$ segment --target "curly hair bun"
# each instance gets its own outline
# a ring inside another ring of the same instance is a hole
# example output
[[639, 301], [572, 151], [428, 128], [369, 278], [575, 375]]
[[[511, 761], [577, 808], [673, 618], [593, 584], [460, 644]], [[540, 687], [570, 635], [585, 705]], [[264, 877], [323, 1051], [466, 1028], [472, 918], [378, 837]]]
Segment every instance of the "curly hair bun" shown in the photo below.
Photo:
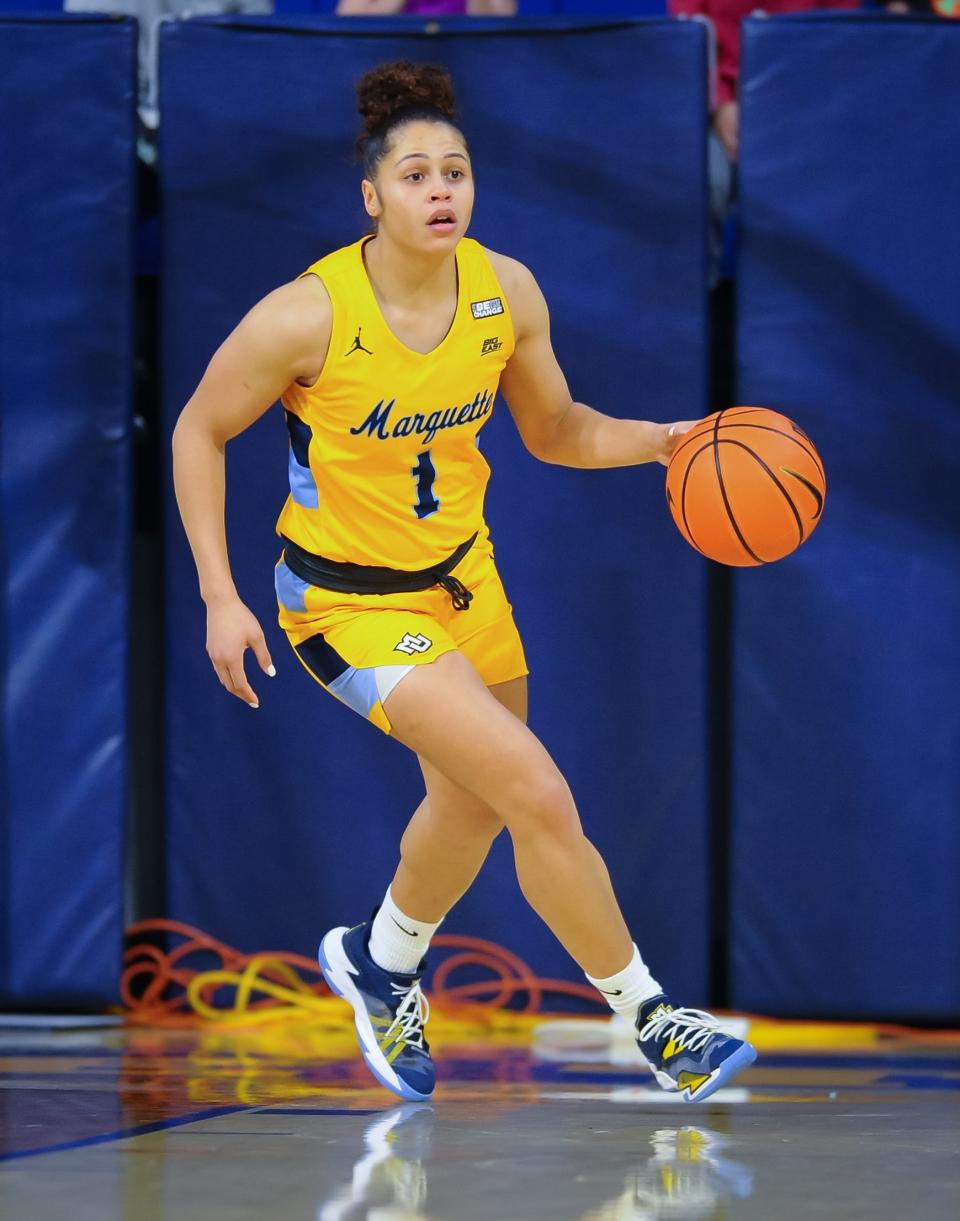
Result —
[[383, 128], [399, 112], [413, 108], [425, 108], [435, 110], [444, 118], [452, 122], [455, 118], [455, 101], [452, 83], [448, 71], [439, 65], [402, 60], [383, 64], [365, 74], [357, 84], [358, 111], [365, 121], [361, 139], [367, 138]]

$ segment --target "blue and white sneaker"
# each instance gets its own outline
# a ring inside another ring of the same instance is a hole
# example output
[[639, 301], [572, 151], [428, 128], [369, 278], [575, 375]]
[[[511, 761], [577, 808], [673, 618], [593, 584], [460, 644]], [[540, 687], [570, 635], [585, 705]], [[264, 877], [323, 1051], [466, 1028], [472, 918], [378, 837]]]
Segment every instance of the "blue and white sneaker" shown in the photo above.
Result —
[[661, 994], [642, 1003], [637, 1020], [637, 1039], [639, 1047], [659, 1084], [666, 1090], [679, 1092], [684, 1102], [701, 1102], [724, 1085], [736, 1074], [754, 1062], [757, 1053], [750, 1043], [720, 1031], [717, 1019], [702, 1010], [674, 1007], [665, 995]]
[[362, 1054], [367, 1066], [380, 1083], [397, 1095], [410, 1101], [424, 1101], [432, 1095], [435, 1084], [435, 1072], [423, 1029], [429, 1015], [429, 1004], [420, 987], [424, 962], [415, 975], [392, 973], [381, 968], [370, 958], [367, 948], [371, 924], [367, 921], [352, 928], [340, 927], [330, 930], [321, 941], [318, 958], [322, 972], [331, 989], [350, 1003], [355, 1013], [355, 1025]]
[[316, 1221], [355, 1221], [359, 1218], [424, 1218], [428, 1191], [428, 1163], [430, 1158], [434, 1109], [429, 1103], [406, 1102], [391, 1105], [377, 1116], [363, 1131], [363, 1153], [353, 1165], [350, 1185], [339, 1189], [316, 1210]]

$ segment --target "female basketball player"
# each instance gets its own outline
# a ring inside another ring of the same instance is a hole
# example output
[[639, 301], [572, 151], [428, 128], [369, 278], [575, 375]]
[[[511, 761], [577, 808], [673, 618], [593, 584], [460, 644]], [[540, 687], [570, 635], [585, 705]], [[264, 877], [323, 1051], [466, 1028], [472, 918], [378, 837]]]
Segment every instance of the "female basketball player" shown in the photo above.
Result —
[[239, 598], [231, 577], [224, 532], [224, 447], [280, 398], [288, 421], [290, 494], [277, 525], [285, 545], [275, 573], [281, 624], [303, 665], [330, 693], [417, 753], [427, 792], [402, 836], [397, 872], [372, 920], [324, 936], [319, 961], [330, 986], [353, 1005], [363, 1057], [380, 1082], [406, 1099], [427, 1098], [435, 1075], [423, 1031], [428, 1009], [419, 985], [425, 950], [443, 918], [469, 887], [503, 826], [510, 832], [521, 891], [614, 1009], [636, 1023], [639, 1044], [661, 1085], [692, 1101], [705, 1098], [756, 1056], [749, 1044], [723, 1034], [702, 1011], [674, 1008], [643, 962], [623, 920], [604, 862], [584, 835], [571, 792], [545, 748], [527, 727], [525, 656], [495, 564], [482, 506], [489, 469], [476, 443], [500, 385], [526, 447], [545, 462], [583, 468], [665, 462], [688, 425], [614, 419], [573, 401], [552, 350], [545, 300], [527, 267], [465, 238], [475, 198], [469, 151], [455, 122], [452, 86], [443, 69], [403, 62], [372, 70], [358, 83], [364, 203], [374, 234], [327, 256], [256, 304], [217, 351], [174, 431], [174, 469], [177, 498], [208, 612], [207, 650], [223, 687], [256, 708], [259, 702], [244, 673], [243, 653], [250, 647], [266, 674], [274, 671], [260, 625]]

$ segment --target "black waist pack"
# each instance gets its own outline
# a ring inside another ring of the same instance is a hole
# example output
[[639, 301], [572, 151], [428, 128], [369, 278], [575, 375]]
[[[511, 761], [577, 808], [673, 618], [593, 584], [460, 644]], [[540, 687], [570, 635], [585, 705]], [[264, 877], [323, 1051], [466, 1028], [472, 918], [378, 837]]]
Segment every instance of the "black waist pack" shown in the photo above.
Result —
[[285, 537], [283, 560], [298, 578], [318, 587], [342, 593], [361, 594], [385, 594], [419, 592], [438, 585], [451, 595], [454, 609], [459, 611], [468, 609], [474, 595], [451, 572], [469, 551], [477, 537], [476, 532], [441, 563], [422, 570], [409, 571], [337, 561], [311, 553]]

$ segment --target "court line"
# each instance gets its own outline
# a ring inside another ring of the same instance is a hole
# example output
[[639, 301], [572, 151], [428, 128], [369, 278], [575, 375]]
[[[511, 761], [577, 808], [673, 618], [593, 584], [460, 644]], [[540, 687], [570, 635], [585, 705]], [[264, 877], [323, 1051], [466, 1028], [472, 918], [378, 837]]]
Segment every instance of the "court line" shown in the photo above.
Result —
[[6, 1153], [0, 1153], [0, 1163], [119, 1141], [234, 1113], [254, 1111], [250, 1106], [235, 1106], [233, 1107], [221, 1107], [194, 1113], [172, 1119], [158, 1121], [53, 1145]]

